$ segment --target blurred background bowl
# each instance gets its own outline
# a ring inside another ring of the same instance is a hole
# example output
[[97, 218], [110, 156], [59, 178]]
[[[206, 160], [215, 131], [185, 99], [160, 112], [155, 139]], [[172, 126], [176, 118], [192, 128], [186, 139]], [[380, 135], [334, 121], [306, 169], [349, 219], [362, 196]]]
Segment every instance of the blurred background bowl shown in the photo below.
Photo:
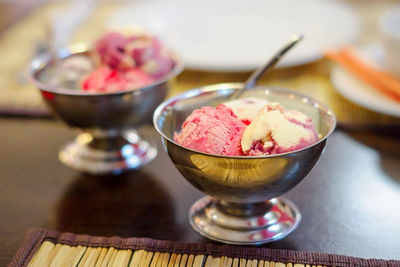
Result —
[[301, 216], [297, 208], [287, 199], [277, 197], [288, 191], [300, 182], [309, 172], [318, 160], [325, 146], [327, 138], [334, 130], [336, 121], [333, 111], [319, 102], [307, 96], [280, 88], [260, 87], [246, 91], [242, 97], [251, 97], [264, 98], [272, 102], [277, 102], [289, 109], [297, 110], [312, 118], [314, 124], [321, 138], [317, 143], [302, 149], [291, 152], [273, 155], [253, 157], [239, 156], [222, 156], [209, 154], [189, 149], [175, 143], [173, 139], [174, 133], [180, 131], [182, 123], [193, 110], [207, 105], [214, 106], [225, 101], [236, 90], [245, 86], [240, 83], [229, 83], [208, 86], [198, 89], [191, 90], [163, 102], [155, 111], [153, 121], [157, 131], [161, 134], [165, 148], [179, 172], [195, 187], [210, 196], [199, 200], [192, 207], [190, 213], [190, 221], [195, 230], [212, 239], [226, 243], [241, 244], [258, 244], [280, 239], [295, 229], [300, 220]]
[[94, 174], [105, 174], [112, 173], [117, 174], [127, 170], [139, 168], [153, 159], [157, 153], [157, 148], [151, 141], [139, 136], [135, 129], [147, 122], [151, 122], [151, 118], [154, 110], [165, 98], [171, 85], [171, 80], [181, 73], [183, 65], [178, 57], [172, 54], [175, 64], [168, 74], [147, 86], [130, 90], [106, 93], [88, 92], [80, 90], [79, 79], [60, 84], [55, 76], [63, 74], [62, 64], [72, 58], [88, 59], [89, 64], [94, 64], [90, 58], [91, 51], [80, 43], [68, 49], [60, 50], [57, 57], [46, 54], [34, 59], [31, 64], [31, 75], [34, 83], [40, 90], [44, 100], [54, 115], [72, 127], [81, 129], [83, 133], [78, 136], [76, 140], [63, 147], [59, 154], [60, 160], [68, 166], [78, 170]]

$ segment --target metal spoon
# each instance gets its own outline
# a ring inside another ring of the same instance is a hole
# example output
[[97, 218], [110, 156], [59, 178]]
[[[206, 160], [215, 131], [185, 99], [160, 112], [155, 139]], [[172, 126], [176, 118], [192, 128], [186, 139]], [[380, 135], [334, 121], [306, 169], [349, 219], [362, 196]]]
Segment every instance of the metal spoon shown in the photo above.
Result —
[[255, 87], [256, 83], [261, 76], [267, 71], [273, 69], [283, 56], [285, 54], [294, 46], [305, 37], [301, 34], [297, 34], [292, 37], [289, 42], [278, 51], [266, 64], [262, 66], [252, 73], [250, 77], [246, 80], [245, 85], [242, 89], [237, 90], [234, 94], [231, 95], [231, 99], [235, 99], [240, 97], [243, 93], [246, 90]]

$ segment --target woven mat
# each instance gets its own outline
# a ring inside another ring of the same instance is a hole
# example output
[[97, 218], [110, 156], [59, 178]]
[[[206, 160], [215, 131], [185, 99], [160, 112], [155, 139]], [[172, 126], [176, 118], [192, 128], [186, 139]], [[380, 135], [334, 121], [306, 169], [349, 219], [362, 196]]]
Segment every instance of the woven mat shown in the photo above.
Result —
[[[49, 112], [43, 103], [37, 88], [32, 85], [29, 80], [28, 67], [34, 53], [43, 42], [46, 35], [45, 31], [48, 16], [53, 11], [64, 7], [63, 3], [49, 3], [37, 9], [16, 24], [0, 36], [0, 70], [2, 74], [0, 78], [0, 114], [35, 116], [49, 116]], [[260, 80], [260, 84], [284, 87], [310, 95], [331, 107], [336, 114], [340, 124], [348, 125], [400, 126], [400, 119], [373, 112], [363, 108], [347, 100], [337, 93], [330, 80], [331, 63], [325, 60], [321, 60], [310, 64], [291, 68], [275, 70], [271, 75]], [[215, 83], [230, 82], [244, 82], [248, 77], [250, 73], [224, 73], [192, 71], [187, 70], [179, 76], [168, 97], [186, 90]], [[365, 0], [348, 0], [349, 4], [353, 5], [361, 16], [364, 29], [357, 41], [357, 45], [364, 45], [376, 40], [378, 33], [377, 19], [382, 12], [396, 3], [391, 0], [371, 1], [367, 4]], [[73, 42], [82, 42], [91, 43], [106, 30], [105, 21], [122, 4], [105, 1], [97, 6], [90, 17], [83, 23], [73, 38]]]
[[292, 266], [296, 267], [307, 266], [400, 266], [400, 261], [391, 260], [365, 259], [332, 254], [283, 250], [277, 250], [265, 248], [230, 246], [226, 245], [208, 244], [181, 243], [143, 238], [100, 237], [85, 235], [78, 235], [71, 233], [60, 233], [52, 230], [40, 229], [33, 229], [28, 231], [23, 242], [9, 265], [10, 267], [23, 266], [125, 266], [131, 267], [136, 266], [241, 266], [285, 267]]

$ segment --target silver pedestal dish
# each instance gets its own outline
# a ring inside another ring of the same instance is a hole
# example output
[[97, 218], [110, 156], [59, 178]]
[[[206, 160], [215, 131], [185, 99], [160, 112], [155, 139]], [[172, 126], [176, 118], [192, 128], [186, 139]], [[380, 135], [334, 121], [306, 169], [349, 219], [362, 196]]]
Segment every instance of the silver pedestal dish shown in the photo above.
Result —
[[278, 102], [288, 109], [295, 109], [311, 117], [316, 128], [321, 137], [318, 142], [303, 149], [287, 153], [265, 156], [250, 157], [242, 156], [221, 156], [204, 153], [186, 148], [175, 143], [173, 139], [174, 133], [181, 131], [181, 126], [187, 116], [195, 109], [205, 105], [214, 106], [225, 101], [237, 90], [243, 87], [243, 83], [228, 83], [208, 86], [183, 93], [163, 102], [155, 111], [153, 121], [156, 129], [161, 135], [164, 146], [179, 172], [195, 187], [208, 195], [194, 203], [189, 213], [189, 220], [194, 229], [204, 236], [217, 241], [234, 244], [260, 244], [280, 239], [284, 237], [294, 230], [300, 222], [301, 214], [294, 204], [281, 196], [300, 182], [311, 170], [319, 158], [325, 146], [327, 138], [334, 130], [336, 123], [335, 115], [330, 109], [317, 101], [301, 94], [279, 88], [259, 87], [246, 91], [241, 97], [254, 97], [265, 98], [272, 102]]
[[89, 57], [90, 53], [89, 49], [79, 47], [61, 51], [56, 60], [49, 55], [42, 56], [33, 60], [31, 64], [31, 73], [34, 83], [41, 91], [44, 101], [56, 116], [70, 126], [82, 130], [75, 140], [65, 145], [59, 152], [59, 159], [66, 165], [75, 169], [93, 174], [118, 174], [125, 171], [139, 168], [152, 160], [157, 154], [157, 147], [153, 142], [138, 134], [135, 129], [147, 122], [151, 122], [151, 118], [154, 110], [164, 99], [169, 89], [171, 80], [183, 70], [183, 66], [180, 60], [174, 56], [175, 65], [165, 77], [148, 86], [131, 90], [108, 93], [100, 93], [86, 92], [79, 89], [79, 81], [76, 81], [76, 88], [66, 87], [49, 82], [53, 76], [45, 73], [54, 65], [73, 56]]

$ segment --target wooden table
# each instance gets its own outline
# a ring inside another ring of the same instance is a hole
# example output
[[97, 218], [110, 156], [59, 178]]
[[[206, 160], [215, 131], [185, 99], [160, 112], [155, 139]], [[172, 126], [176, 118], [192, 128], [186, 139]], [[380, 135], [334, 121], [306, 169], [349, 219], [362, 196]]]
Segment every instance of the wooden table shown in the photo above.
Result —
[[[75, 133], [60, 122], [40, 119], [0, 118], [0, 266], [5, 266], [14, 254], [26, 230], [31, 227], [44, 227], [61, 231], [109, 236], [117, 235], [123, 237], [134, 236], [190, 242], [211, 242], [193, 231], [188, 223], [188, 209], [202, 194], [189, 184], [177, 171], [161, 147], [159, 137], [150, 125], [142, 131], [159, 142], [159, 156], [143, 169], [122, 176], [102, 177], [90, 177], [64, 167], [57, 159], [57, 153], [60, 146], [74, 137]], [[400, 156], [400, 120], [368, 111], [346, 100], [335, 91], [329, 79], [330, 63], [322, 60], [305, 66], [276, 71], [261, 83], [288, 87], [313, 96], [329, 104], [336, 112], [342, 124], [329, 139], [325, 152], [311, 173], [297, 186], [286, 195], [299, 206], [304, 218], [298, 229], [284, 240], [266, 245], [266, 247], [332, 253], [368, 258], [400, 259]], [[38, 94], [29, 83], [19, 84], [13, 79], [28, 60], [34, 43], [43, 36], [43, 21], [48, 8], [34, 13], [15, 25], [14, 30], [5, 32], [0, 40], [0, 54], [3, 60], [0, 69], [2, 73], [0, 103], [26, 97], [24, 104], [37, 103]], [[186, 71], [179, 77], [171, 94], [210, 83], [244, 81], [248, 73], [219, 73]], [[366, 26], [358, 44], [371, 42], [371, 32], [376, 31], [376, 25], [371, 23], [371, 15], [396, 1], [370, 1], [367, 6], [364, 0], [349, 0], [364, 16]], [[98, 27], [98, 21], [111, 11], [104, 5], [77, 35], [76, 40], [97, 35], [91, 29]], [[15, 42], [23, 37], [30, 42], [30, 46]], [[370, 121], [378, 124], [371, 128]]]
[[[26, 230], [31, 227], [43, 227], [63, 231], [108, 236], [116, 235], [126, 237], [131, 236], [190, 242], [211, 242], [192, 230], [188, 222], [188, 209], [202, 194], [189, 184], [178, 172], [161, 147], [159, 137], [152, 127], [143, 127], [142, 132], [158, 141], [160, 155], [143, 169], [121, 176], [93, 177], [78, 173], [63, 166], [57, 159], [57, 151], [62, 144], [74, 137], [75, 132], [58, 122], [46, 120], [0, 119], [0, 215], [0, 266], [6, 265], [14, 254]], [[304, 217], [298, 229], [284, 240], [265, 245], [266, 247], [332, 253], [369, 258], [400, 259], [400, 214], [399, 210], [400, 196], [400, 138], [366, 133], [352, 134], [336, 130], [328, 140], [328, 144], [321, 158], [309, 175], [297, 186], [286, 195], [299, 206]]]

